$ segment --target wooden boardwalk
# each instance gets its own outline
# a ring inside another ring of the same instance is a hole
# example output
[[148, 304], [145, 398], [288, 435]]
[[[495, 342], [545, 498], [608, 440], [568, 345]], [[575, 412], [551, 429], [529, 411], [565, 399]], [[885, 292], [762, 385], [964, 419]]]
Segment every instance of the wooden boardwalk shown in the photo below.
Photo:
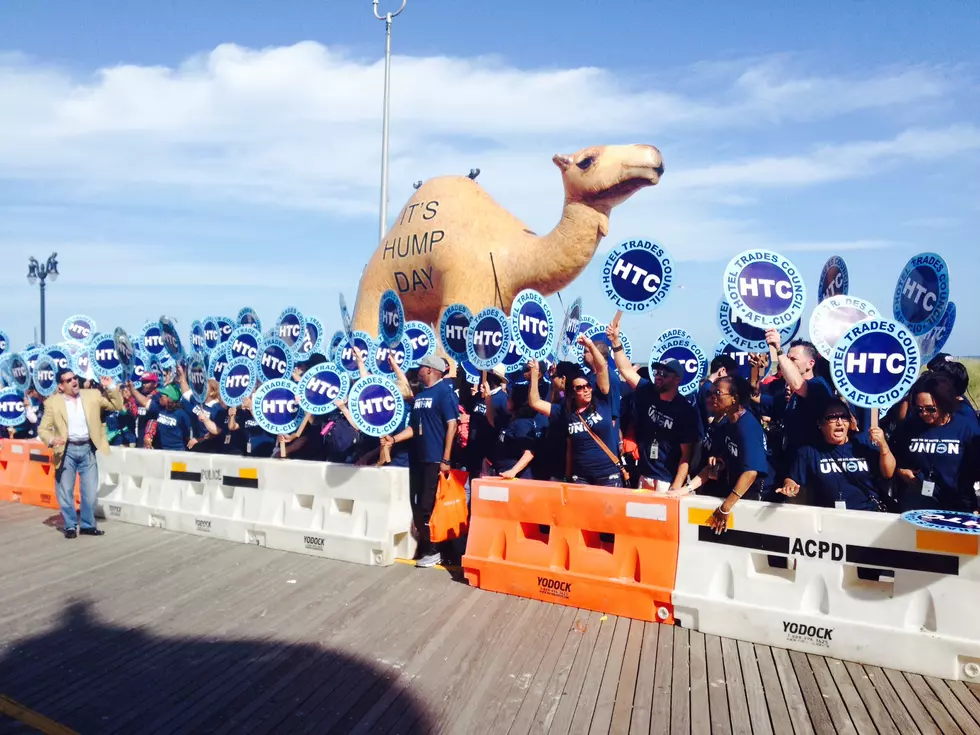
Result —
[[[63, 540], [51, 511], [0, 503], [0, 694], [79, 733], [336, 733], [775, 733], [980, 733], [980, 687], [911, 675], [471, 589], [440, 570], [419, 570], [407, 565], [371, 568], [117, 523], [105, 523], [106, 537]], [[0, 716], [0, 733], [30, 731], [24, 724]]]

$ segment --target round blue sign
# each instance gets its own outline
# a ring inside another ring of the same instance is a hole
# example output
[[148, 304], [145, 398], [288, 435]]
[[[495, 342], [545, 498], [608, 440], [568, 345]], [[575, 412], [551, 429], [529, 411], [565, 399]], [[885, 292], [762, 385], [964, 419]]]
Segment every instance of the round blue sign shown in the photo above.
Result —
[[263, 430], [277, 436], [292, 433], [298, 429], [303, 416], [296, 394], [297, 384], [288, 379], [275, 379], [261, 384], [253, 396], [253, 416], [256, 422]]
[[[768, 347], [765, 338], [766, 328], [752, 325], [742, 318], [732, 313], [731, 307], [723, 298], [719, 303], [717, 315], [717, 324], [726, 342], [742, 351], [767, 353]], [[778, 328], [782, 344], [787, 345], [794, 339], [800, 329], [800, 320]]]
[[81, 349], [73, 355], [73, 363], [72, 368], [76, 375], [81, 379], [95, 377], [92, 367], [91, 350], [90, 346]]
[[108, 377], [118, 379], [122, 378], [123, 369], [115, 349], [115, 341], [113, 335], [105, 333], [98, 333], [92, 337], [91, 350], [91, 367], [97, 377]]
[[602, 269], [602, 288], [607, 297], [620, 311], [638, 313], [660, 306], [669, 294], [674, 278], [672, 260], [664, 248], [651, 240], [637, 239], [624, 242], [611, 251]]
[[309, 359], [312, 354], [321, 352], [324, 339], [324, 329], [322, 323], [316, 318], [308, 316], [305, 320], [305, 331], [303, 340], [295, 346], [297, 357], [300, 361], [305, 361]]
[[903, 398], [918, 377], [921, 363], [918, 345], [910, 330], [903, 325], [890, 320], [876, 318], [858, 322], [837, 342], [831, 362], [833, 381], [842, 397], [853, 405], [869, 408], [886, 409]]
[[145, 355], [139, 351], [134, 351], [133, 356], [132, 368], [127, 379], [134, 383], [134, 387], [140, 387], [142, 384], [142, 378], [147, 369], [147, 364], [145, 360]]
[[336, 358], [336, 353], [338, 348], [346, 339], [346, 334], [344, 331], [338, 330], [331, 338], [326, 356], [330, 361], [334, 361]]
[[167, 354], [177, 362], [183, 357], [183, 346], [173, 319], [165, 316], [161, 316], [160, 321], [160, 329]]
[[387, 290], [382, 294], [379, 307], [379, 316], [378, 329], [379, 341], [384, 345], [391, 347], [398, 345], [405, 331], [405, 315], [403, 306], [400, 298], [394, 290]]
[[975, 535], [980, 535], [980, 517], [972, 513], [946, 510], [915, 510], [902, 513], [901, 518], [905, 521], [922, 528], [960, 534]]
[[462, 367], [466, 381], [473, 385], [477, 385], [480, 383], [481, 375], [481, 370], [475, 367], [467, 358], [457, 363]]
[[410, 343], [412, 350], [411, 361], [415, 366], [424, 358], [434, 354], [436, 347], [436, 338], [434, 330], [426, 323], [419, 321], [407, 321], [405, 331]]
[[737, 366], [738, 374], [747, 380], [751, 379], [751, 373], [752, 367], [749, 361], [749, 356], [751, 353], [747, 350], [742, 350], [730, 344], [725, 340], [721, 340], [716, 347], [713, 356], [726, 355], [734, 360]]
[[62, 331], [65, 340], [79, 344], [84, 344], [88, 343], [96, 332], [96, 321], [90, 317], [83, 315], [75, 315], [67, 318], [63, 324]]
[[305, 319], [300, 311], [293, 307], [286, 307], [280, 315], [277, 321], [277, 335], [281, 339], [292, 349], [296, 349], [296, 345], [300, 344], [302, 339], [305, 334]]
[[956, 320], [956, 306], [954, 302], [950, 301], [942, 318], [937, 325], [925, 334], [918, 338], [923, 363], [927, 363], [937, 355], [942, 350], [950, 336]]
[[230, 360], [228, 352], [228, 345], [222, 345], [211, 352], [208, 369], [209, 376], [219, 381]]
[[579, 323], [582, 317], [582, 300], [580, 297], [575, 299], [566, 311], [558, 337], [557, 353], [556, 357], [560, 360], [567, 359], [570, 354], [574, 351], [575, 342], [579, 333]]
[[842, 257], [834, 255], [824, 264], [819, 280], [817, 297], [818, 303], [822, 303], [825, 299], [836, 296], [847, 296], [849, 289], [849, 278], [847, 266]]
[[203, 334], [206, 351], [214, 350], [221, 342], [221, 332], [218, 320], [214, 317], [206, 317], [202, 324], [203, 328]]
[[[606, 334], [606, 325], [596, 324], [587, 331], [584, 336], [597, 344], [602, 343], [607, 345], [609, 349], [609, 356], [608, 360], [612, 370], [615, 371], [615, 358], [612, 348], [611, 342]], [[621, 330], [619, 335], [623, 346], [623, 351], [628, 361], [632, 361], [632, 349], [631, 342], [627, 334]], [[584, 360], [585, 351], [584, 346], [578, 345], [577, 352], [579, 362], [584, 368], [589, 369]]]
[[672, 360], [677, 360], [683, 368], [684, 374], [678, 387], [678, 391], [683, 395], [687, 396], [695, 393], [698, 389], [702, 380], [707, 377], [708, 367], [708, 360], [702, 349], [687, 336], [676, 336], [658, 341], [651, 350], [649, 362], [649, 369], [652, 381], [654, 376], [654, 365]]
[[59, 346], [52, 346], [42, 349], [38, 354], [39, 359], [44, 356], [50, 359], [54, 367], [55, 371], [63, 369], [73, 369], [73, 362], [71, 353], [65, 347]]
[[380, 343], [375, 346], [373, 368], [369, 366], [369, 371], [377, 373], [387, 376], [393, 376], [395, 373], [390, 364], [389, 359], [389, 355], [393, 356], [396, 363], [403, 371], [410, 369], [413, 366], [407, 363], [408, 356], [411, 352], [411, 345], [406, 335], [401, 339], [403, 340], [394, 347], [390, 348]]
[[148, 353], [151, 357], [156, 357], [162, 355], [166, 350], [162, 332], [159, 322], [147, 322], [142, 329], [140, 335], [140, 340], [143, 350]]
[[[552, 348], [555, 335], [555, 320], [551, 309], [544, 297], [534, 290], [523, 290], [516, 296], [511, 308], [511, 333], [518, 352], [527, 359], [540, 360], [547, 356]], [[515, 351], [513, 346], [507, 355]]]
[[254, 328], [261, 333], [261, 322], [255, 310], [249, 307], [244, 307], [239, 312], [237, 316], [237, 322], [238, 326], [249, 326]]
[[198, 402], [203, 404], [207, 399], [208, 370], [203, 356], [199, 354], [192, 354], [188, 361], [187, 370], [187, 378], [189, 386], [193, 396]]
[[20, 391], [22, 394], [30, 386], [32, 370], [27, 358], [23, 355], [18, 353], [14, 353], [4, 360], [3, 367], [3, 374], [4, 382]]
[[49, 397], [57, 390], [57, 382], [56, 377], [58, 369], [50, 356], [46, 355], [41, 355], [35, 365], [33, 376], [33, 381], [35, 389], [42, 397]]
[[869, 301], [852, 296], [833, 296], [821, 301], [814, 309], [811, 315], [809, 326], [810, 339], [820, 354], [826, 359], [830, 360], [835, 346], [841, 337], [855, 324], [866, 319], [879, 316], [877, 309]]
[[0, 390], [0, 426], [7, 427], [16, 427], [22, 424], [26, 418], [26, 410], [23, 395], [23, 388], [11, 387]]
[[806, 289], [801, 273], [792, 262], [775, 252], [761, 249], [746, 251], [733, 258], [726, 268], [723, 280], [723, 291], [732, 311], [751, 325], [765, 328], [789, 326], [801, 318], [806, 302]]
[[235, 321], [227, 317], [216, 317], [216, 323], [219, 333], [219, 344], [226, 343], [230, 338], [232, 334], [238, 326]]
[[522, 353], [517, 339], [512, 339], [507, 353], [501, 363], [508, 374], [522, 372], [528, 363], [528, 359]]
[[259, 349], [263, 341], [261, 334], [254, 326], [242, 326], [235, 330], [230, 337], [228, 351], [231, 359], [246, 358], [255, 361], [258, 359]]
[[943, 257], [933, 253], [923, 253], [910, 259], [903, 270], [897, 284], [893, 300], [894, 318], [907, 326], [915, 336], [924, 334], [934, 327], [942, 317], [950, 296], [949, 273]]
[[4, 355], [8, 351], [10, 344], [9, 337], [6, 332], [0, 330], [0, 355]]
[[440, 336], [443, 346], [448, 354], [457, 362], [467, 358], [467, 333], [473, 316], [471, 311], [465, 306], [461, 304], [453, 304], [446, 308], [440, 320]]
[[204, 329], [202, 323], [198, 320], [196, 320], [191, 323], [190, 336], [191, 348], [194, 353], [202, 353], [206, 351], [206, 347], [204, 337]]
[[260, 380], [264, 382], [281, 379], [291, 379], [295, 364], [295, 358], [292, 350], [286, 342], [276, 337], [264, 339], [260, 347], [257, 366]]
[[325, 415], [337, 409], [335, 401], [344, 400], [347, 396], [350, 386], [350, 379], [346, 371], [341, 370], [336, 367], [326, 363], [321, 363], [306, 372], [299, 383], [297, 393], [302, 410], [311, 415]]
[[472, 364], [481, 370], [491, 370], [502, 362], [508, 351], [511, 339], [509, 321], [503, 311], [496, 308], [490, 307], [480, 312], [472, 319], [466, 342], [467, 346], [467, 356]]
[[371, 376], [358, 380], [350, 391], [348, 406], [356, 428], [363, 433], [373, 437], [380, 437], [388, 435], [398, 427], [404, 417], [405, 403], [395, 383], [387, 378], [379, 376]]
[[354, 376], [359, 376], [359, 370], [354, 350], [359, 353], [366, 369], [370, 369], [374, 352], [374, 345], [370, 335], [362, 331], [354, 331], [352, 335], [352, 342], [345, 341], [337, 350], [335, 362], [338, 367]]
[[219, 382], [220, 397], [227, 407], [236, 407], [241, 406], [245, 398], [250, 395], [257, 382], [256, 361], [245, 357], [239, 357], [230, 361], [225, 368]]

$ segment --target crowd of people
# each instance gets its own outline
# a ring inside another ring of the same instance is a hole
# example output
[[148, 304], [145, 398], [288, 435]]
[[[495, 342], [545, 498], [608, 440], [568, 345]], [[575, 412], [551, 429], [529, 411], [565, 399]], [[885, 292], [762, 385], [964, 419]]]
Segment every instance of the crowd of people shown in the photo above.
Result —
[[[405, 374], [392, 363], [406, 406], [404, 421], [389, 437], [374, 438], [359, 432], [344, 400], [325, 416], [307, 416], [297, 431], [281, 437], [266, 432], [255, 419], [250, 398], [233, 408], [223, 404], [217, 380], [209, 379], [205, 401], [196, 401], [181, 366], [163, 375], [143, 373], [139, 386], [121, 385], [122, 409], [103, 412], [110, 445], [270, 457], [409, 468], [415, 528], [421, 529], [419, 566], [431, 566], [452, 552], [431, 546], [424, 534], [441, 473], [457, 467], [470, 475], [565, 481], [598, 486], [639, 488], [676, 496], [693, 493], [717, 497], [720, 502], [709, 523], [721, 533], [736, 502], [744, 498], [776, 502], [794, 501], [821, 507], [873, 511], [933, 509], [979, 512], [977, 483], [980, 478], [980, 420], [967, 399], [969, 379], [965, 366], [942, 353], [930, 362], [907, 396], [874, 421], [870, 411], [847, 405], [834, 392], [827, 365], [811, 343], [799, 339], [784, 347], [776, 330], [767, 331], [768, 353], [750, 355], [751, 379], [742, 377], [733, 358], [721, 353], [711, 360], [707, 377], [689, 397], [679, 392], [686, 373], [674, 359], [647, 367], [628, 361], [616, 324], [608, 326], [605, 340], [578, 339], [584, 350], [584, 364], [529, 362], [522, 371], [507, 374], [502, 366], [485, 373], [478, 385], [470, 385], [463, 370], [440, 356], [430, 356]], [[45, 409], [41, 397], [29, 390], [25, 423], [8, 431], [13, 438], [35, 437]], [[316, 353], [294, 370], [293, 381], [328, 358]], [[84, 386], [108, 394], [110, 384], [84, 380]], [[360, 376], [369, 375], [361, 361]]]

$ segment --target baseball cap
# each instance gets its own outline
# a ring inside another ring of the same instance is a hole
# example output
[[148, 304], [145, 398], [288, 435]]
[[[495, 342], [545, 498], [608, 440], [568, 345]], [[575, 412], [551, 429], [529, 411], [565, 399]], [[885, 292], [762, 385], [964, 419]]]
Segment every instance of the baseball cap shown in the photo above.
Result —
[[419, 364], [420, 367], [427, 367], [444, 374], [448, 368], [446, 361], [441, 357], [434, 355], [429, 355], [421, 360]]
[[159, 383], [159, 377], [156, 373], [150, 372], [146, 372], [140, 378], [141, 382], [146, 383]]
[[660, 362], [654, 363], [651, 367], [654, 369], [663, 369], [674, 373], [678, 378], [683, 378], [685, 374], [684, 369], [680, 362], [675, 359], [671, 359], [664, 362]]
[[181, 397], [179, 390], [175, 385], [171, 384], [166, 386], [160, 390], [161, 395], [163, 395], [167, 397], [171, 400], [175, 402], [179, 402]]

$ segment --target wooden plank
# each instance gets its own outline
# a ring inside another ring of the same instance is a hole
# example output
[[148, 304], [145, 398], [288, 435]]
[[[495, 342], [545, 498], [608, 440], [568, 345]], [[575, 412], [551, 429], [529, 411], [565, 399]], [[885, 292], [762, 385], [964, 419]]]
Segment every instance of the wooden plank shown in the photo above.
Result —
[[752, 732], [751, 723], [737, 645], [734, 640], [723, 638], [721, 643], [727, 689], [732, 731], [735, 735]]
[[673, 675], [671, 685], [671, 699], [670, 730], [672, 734], [682, 735], [689, 735], [691, 728], [690, 631], [675, 625], [674, 632], [673, 657]]
[[770, 721], [773, 732], [777, 735], [793, 735], [793, 728], [771, 650], [768, 646], [756, 644], [753, 647], [760, 674], [765, 701], [768, 707]]
[[605, 669], [616, 626], [617, 617], [602, 615], [600, 619], [600, 630], [592, 656], [589, 662], [588, 670], [582, 685], [568, 732], [574, 735], [583, 735], [589, 731], [596, 702], [598, 698], [600, 686]]
[[790, 651], [789, 654], [814, 731], [818, 735], [836, 735], [836, 729], [828, 711], [822, 693], [812, 670], [807, 655], [796, 651]]
[[650, 732], [651, 726], [652, 703], [653, 699], [655, 682], [655, 672], [659, 637], [661, 633], [665, 635], [670, 633], [670, 628], [656, 623], [645, 623], [643, 627], [643, 633], [632, 712], [629, 731], [630, 735], [646, 735]]
[[833, 658], [823, 658], [855, 728], [861, 735], [875, 735], [878, 731], [874, 722], [857, 691], [843, 662]]
[[[614, 702], [611, 721], [609, 725], [608, 731], [614, 733], [625, 733], [629, 731], [632, 717], [638, 679], [638, 672], [645, 626], [653, 624], [638, 620], [631, 620], [630, 628]], [[596, 718], [593, 718], [593, 728], [595, 728]]]
[[944, 735], [955, 733], [961, 733], [962, 731], [953, 718], [946, 710], [939, 699], [920, 675], [905, 673], [904, 677], [920, 702], [925, 707]]
[[745, 692], [753, 732], [762, 735], [772, 735], [772, 728], [765, 694], [753, 644], [748, 642], [740, 641], [737, 644]]
[[589, 731], [590, 735], [596, 735], [609, 732], [618, 683], [622, 669], [623, 660], [629, 635], [631, 620], [627, 618], [618, 618], [609, 653], [606, 662], [595, 707], [593, 711]]
[[864, 666], [866, 671], [893, 717], [900, 711], [895, 705], [907, 711], [919, 731], [925, 733], [939, 733], [938, 727], [900, 672], [869, 666]]
[[808, 654], [807, 658], [816, 681], [819, 687], [831, 719], [839, 735], [856, 735], [857, 731], [849, 715], [846, 707], [827, 665], [827, 660], [821, 656]]
[[768, 648], [773, 660], [785, 701], [788, 714], [795, 735], [813, 735], [814, 731], [804, 698], [789, 653], [785, 649]]
[[592, 612], [586, 622], [582, 640], [577, 651], [561, 697], [550, 724], [548, 731], [551, 735], [565, 735], [569, 731], [590, 666], [590, 662], [597, 645], [598, 640], [603, 624], [599, 622], [603, 614], [598, 612]]
[[720, 735], [731, 735], [731, 719], [729, 710], [727, 686], [724, 667], [721, 638], [711, 635], [705, 635], [705, 646], [708, 676], [708, 691], [711, 732]]
[[691, 631], [689, 643], [690, 649], [690, 711], [691, 731], [692, 735], [709, 735], [711, 731], [711, 724], [708, 682], [708, 675], [704, 634], [697, 631]]
[[[932, 677], [923, 677], [946, 710], [963, 730], [968, 733], [980, 733], [980, 722], [974, 719], [968, 711], [950, 689], [946, 681]], [[975, 709], [980, 710], [980, 706]]]
[[529, 732], [534, 733], [546, 733], [550, 730], [567, 684], [575, 660], [585, 637], [589, 623], [593, 617], [598, 618], [598, 613], [583, 609], [578, 609], [555, 668], [554, 674], [541, 698], [541, 702]]
[[[871, 721], [881, 735], [901, 735], [906, 732], [910, 732], [916, 729], [914, 723], [900, 704], [897, 710], [893, 712], [884, 703], [879, 693], [862, 665], [845, 661], [844, 665], [848, 672], [855, 688], [868, 712]], [[902, 724], [897, 724], [900, 719]]]
[[972, 717], [980, 730], [980, 701], [970, 690], [964, 682], [954, 681], [946, 681], [945, 683], [963, 707]]
[[666, 735], [670, 729], [671, 690], [673, 669], [673, 639], [672, 631], [663, 630], [658, 637], [658, 644], [654, 677], [654, 687], [651, 714], [650, 733], [660, 733]]

